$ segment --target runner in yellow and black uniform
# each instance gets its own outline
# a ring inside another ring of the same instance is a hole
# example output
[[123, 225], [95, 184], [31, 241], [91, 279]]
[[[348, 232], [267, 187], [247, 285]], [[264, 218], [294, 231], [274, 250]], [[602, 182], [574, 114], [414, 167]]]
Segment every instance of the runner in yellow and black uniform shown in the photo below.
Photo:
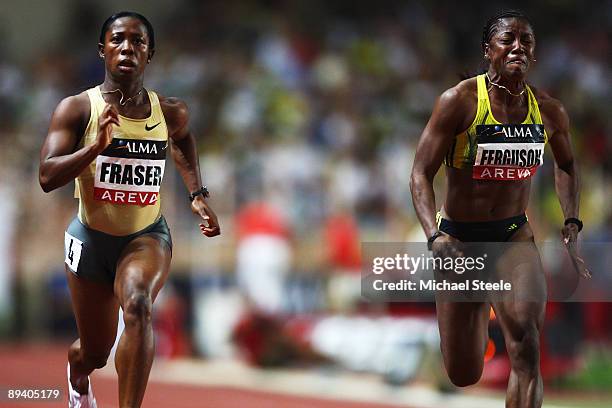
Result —
[[66, 272], [79, 334], [68, 353], [69, 407], [88, 408], [97, 407], [88, 376], [94, 369], [104, 367], [116, 336], [119, 305], [123, 308], [125, 328], [118, 345], [115, 360], [119, 382], [119, 406], [141, 406], [154, 354], [154, 345], [151, 318], [152, 304], [168, 276], [172, 246], [169, 230], [160, 211], [160, 187], [164, 173], [166, 152], [172, 147], [174, 161], [190, 193], [191, 209], [199, 217], [202, 234], [211, 237], [221, 234], [217, 218], [207, 201], [208, 190], [202, 186], [195, 139], [188, 125], [189, 117], [186, 105], [176, 98], [165, 98], [143, 88], [144, 72], [155, 51], [154, 29], [144, 16], [131, 12], [122, 12], [109, 17], [102, 26], [98, 47], [100, 57], [105, 61], [105, 79], [101, 85], [80, 94], [66, 98], [56, 108], [42, 149], [39, 175], [41, 187], [48, 192], [76, 180], [76, 195], [79, 199], [79, 212], [65, 233], [65, 254]]
[[[78, 217], [73, 220], [65, 234], [66, 264], [77, 276], [113, 284], [118, 260], [126, 244], [138, 236], [145, 234], [154, 234], [171, 250], [172, 244], [169, 230], [160, 208], [160, 188], [164, 173], [166, 153], [168, 146], [168, 130], [158, 96], [153, 91], [147, 91], [152, 113], [145, 119], [134, 119], [118, 115], [120, 126], [115, 126], [112, 132], [113, 140], [76, 178], [75, 195], [79, 200]], [[107, 105], [99, 86], [86, 91], [90, 104], [90, 117], [87, 127], [78, 147], [82, 148], [94, 143], [98, 137], [98, 120]]]
[[[521, 181], [531, 178], [543, 163], [545, 146], [548, 140], [536, 98], [529, 86], [525, 84], [525, 93], [527, 101], [527, 112], [522, 122], [515, 124], [503, 124], [494, 118], [488, 91], [489, 83], [487, 73], [476, 76], [477, 100], [476, 114], [473, 121], [467, 129], [456, 136], [444, 158], [444, 165], [454, 169], [468, 169], [473, 180]], [[469, 222], [451, 221], [437, 213], [438, 228], [464, 242], [505, 242], [528, 221], [524, 213], [499, 220], [482, 222]]]
[[[579, 185], [576, 165], [570, 143], [568, 116], [560, 102], [526, 84], [527, 73], [534, 60], [535, 38], [532, 26], [527, 17], [519, 12], [511, 11], [499, 14], [488, 21], [483, 30], [482, 47], [488, 68], [484, 74], [463, 81], [440, 96], [418, 144], [411, 180], [412, 197], [415, 209], [435, 256], [446, 257], [462, 256], [462, 242], [509, 242], [501, 257], [496, 259], [497, 273], [512, 286], [511, 296], [532, 292], [532, 301], [522, 301], [513, 296], [501, 300], [464, 302], [453, 302], [436, 292], [436, 306], [444, 363], [451, 381], [459, 387], [476, 383], [481, 376], [488, 337], [489, 309], [493, 307], [502, 329], [512, 368], [507, 391], [506, 408], [540, 408], [544, 396], [539, 364], [539, 341], [546, 303], [546, 287], [539, 256], [525, 212], [529, 198], [531, 178], [543, 161], [544, 144], [549, 143], [555, 160], [555, 185], [566, 220], [562, 232], [564, 240], [581, 276], [590, 277], [589, 272], [575, 250], [575, 243], [582, 224], [579, 218]], [[447, 195], [437, 220], [433, 180], [443, 161], [446, 165]]]

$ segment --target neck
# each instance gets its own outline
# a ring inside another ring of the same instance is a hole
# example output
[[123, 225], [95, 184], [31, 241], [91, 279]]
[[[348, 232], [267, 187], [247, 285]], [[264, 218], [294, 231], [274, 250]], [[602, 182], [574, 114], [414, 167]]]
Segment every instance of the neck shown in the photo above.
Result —
[[[120, 90], [126, 99], [133, 97], [139, 93], [143, 88], [143, 78], [141, 77], [136, 80], [118, 80], [107, 73], [104, 81], [100, 88], [103, 91], [111, 91]], [[119, 102], [121, 95], [118, 93], [110, 93], [105, 95], [111, 100]], [[134, 102], [140, 102], [142, 97], [142, 93], [134, 98]]]
[[503, 100], [509, 105], [522, 103], [526, 90], [526, 84], [523, 77], [517, 78], [507, 78], [496, 72], [490, 69], [487, 73], [489, 83], [488, 88], [491, 95], [495, 97]]

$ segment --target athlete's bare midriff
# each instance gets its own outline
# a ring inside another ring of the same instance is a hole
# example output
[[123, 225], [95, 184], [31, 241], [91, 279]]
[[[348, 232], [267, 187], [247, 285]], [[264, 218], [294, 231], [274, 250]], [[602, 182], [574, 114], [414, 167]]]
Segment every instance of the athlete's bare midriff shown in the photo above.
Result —
[[528, 203], [531, 183], [529, 179], [517, 181], [476, 180], [472, 178], [472, 168], [460, 169], [446, 167], [446, 177], [447, 193], [442, 212], [443, 217], [451, 220], [463, 222], [494, 221], [518, 215], [525, 213]]

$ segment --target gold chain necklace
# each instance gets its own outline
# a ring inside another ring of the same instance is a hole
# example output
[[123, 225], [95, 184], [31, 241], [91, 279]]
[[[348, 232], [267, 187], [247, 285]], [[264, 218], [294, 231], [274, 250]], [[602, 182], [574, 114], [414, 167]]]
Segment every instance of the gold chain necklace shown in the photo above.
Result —
[[124, 106], [129, 102], [140, 94], [144, 90], [144, 86], [134, 95], [126, 99], [125, 100], [124, 95], [122, 91], [118, 88], [114, 90], [110, 91], [101, 91], [102, 94], [108, 94], [112, 93], [119, 92], [121, 96], [119, 103], [120, 106]]
[[485, 75], [490, 84], [500, 89], [504, 90], [512, 96], [517, 97], [523, 95], [526, 90], [526, 85], [523, 86], [523, 89], [520, 93], [516, 94], [512, 92], [506, 87], [505, 86], [492, 81], [489, 77], [487, 72]]

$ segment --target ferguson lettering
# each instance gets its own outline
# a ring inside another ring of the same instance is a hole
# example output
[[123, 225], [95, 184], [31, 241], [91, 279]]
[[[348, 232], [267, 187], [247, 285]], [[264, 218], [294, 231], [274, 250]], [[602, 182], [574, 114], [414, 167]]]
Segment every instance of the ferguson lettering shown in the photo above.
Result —
[[542, 125], [524, 124], [522, 125], [478, 125], [477, 130], [477, 151], [473, 167], [473, 179], [520, 180], [532, 177], [543, 163], [545, 140], [544, 129]]

